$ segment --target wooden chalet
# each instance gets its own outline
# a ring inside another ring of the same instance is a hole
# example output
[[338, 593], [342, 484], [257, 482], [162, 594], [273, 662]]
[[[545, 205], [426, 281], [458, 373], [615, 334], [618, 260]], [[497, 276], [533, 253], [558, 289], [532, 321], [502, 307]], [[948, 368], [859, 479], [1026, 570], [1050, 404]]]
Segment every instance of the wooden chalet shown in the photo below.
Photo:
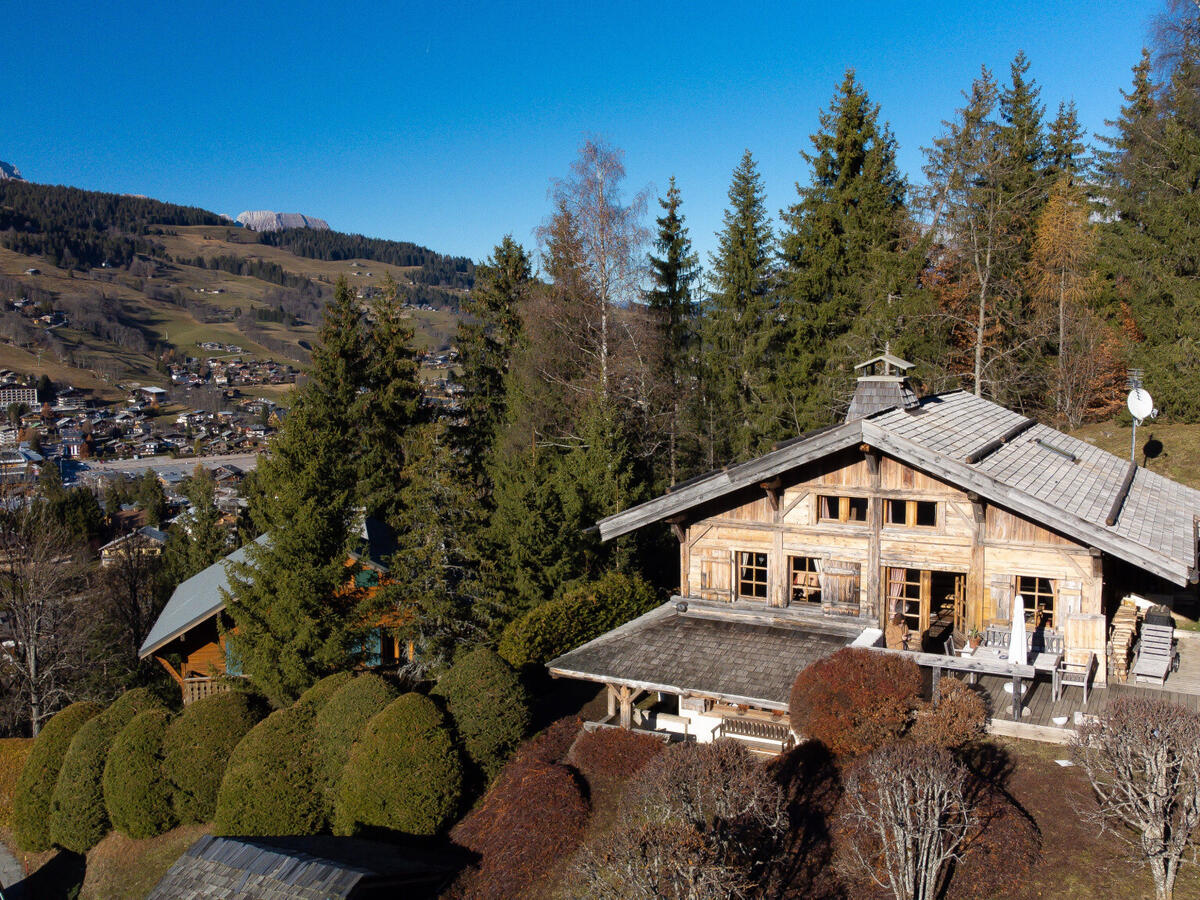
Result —
[[[229, 574], [231, 565], [247, 561], [247, 547], [242, 547], [177, 586], [139, 650], [141, 659], [153, 656], [180, 686], [184, 705], [230, 687], [229, 678], [244, 675], [236, 650], [236, 641], [227, 641], [221, 620], [231, 585]], [[358, 571], [347, 584], [347, 590], [372, 590], [387, 573], [386, 559], [395, 549], [394, 536], [380, 523], [368, 518], [363, 524], [357, 549], [351, 552], [346, 565]], [[366, 657], [368, 665], [375, 667], [395, 664], [403, 650], [389, 631], [392, 621], [381, 622], [367, 635]], [[264, 534], [254, 542], [263, 545], [270, 537]]]
[[[680, 483], [665, 494], [598, 522], [600, 536], [607, 541], [651, 524], [669, 522], [680, 546], [679, 589], [672, 602], [548, 663], [551, 674], [608, 684], [610, 719], [622, 725], [678, 732], [703, 741], [727, 733], [780, 746], [793, 739], [783, 718], [793, 677], [808, 663], [848, 644], [883, 646], [883, 631], [898, 613], [910, 631], [908, 651], [945, 659], [973, 631], [1010, 634], [1018, 594], [1023, 602], [1030, 649], [1055, 648], [1060, 655], [1088, 660], [1090, 684], [1104, 686], [1109, 671], [1108, 628], [1125, 595], [1135, 591], [1167, 601], [1196, 582], [1200, 493], [978, 396], [959, 391], [918, 399], [905, 380], [909, 363], [886, 353], [858, 367], [862, 373], [846, 421], [785, 442], [756, 459]], [[1033, 667], [999, 666], [1014, 677], [1034, 675]], [[659, 701], [635, 703], [649, 691]]]

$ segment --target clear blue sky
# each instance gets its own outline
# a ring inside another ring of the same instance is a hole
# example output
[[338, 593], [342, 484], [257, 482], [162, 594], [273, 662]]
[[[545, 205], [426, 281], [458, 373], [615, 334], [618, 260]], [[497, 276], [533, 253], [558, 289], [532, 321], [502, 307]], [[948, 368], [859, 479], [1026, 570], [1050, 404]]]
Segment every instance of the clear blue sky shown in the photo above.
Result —
[[1026, 50], [1050, 116], [1061, 99], [1074, 99], [1089, 133], [1114, 116], [1159, 2], [1032, 2], [686, 3], [311, 3], [307, 2], [65, 3], [7, 3], [0, 108], [0, 159], [17, 165], [29, 180], [151, 196], [237, 215], [243, 209], [297, 211], [327, 219], [335, 229], [415, 242], [479, 259], [508, 231], [528, 246], [547, 211], [548, 180], [565, 174], [583, 137], [595, 134], [625, 150], [629, 189], [664, 191], [670, 174], [677, 177], [695, 245], [705, 253], [714, 247], [731, 171], [747, 146], [759, 160], [773, 214], [794, 200], [794, 183], [806, 177], [801, 151], [847, 67], [853, 67], [897, 135], [903, 170], [919, 179], [922, 146], [930, 144], [983, 64], [1005, 79], [1014, 54]]

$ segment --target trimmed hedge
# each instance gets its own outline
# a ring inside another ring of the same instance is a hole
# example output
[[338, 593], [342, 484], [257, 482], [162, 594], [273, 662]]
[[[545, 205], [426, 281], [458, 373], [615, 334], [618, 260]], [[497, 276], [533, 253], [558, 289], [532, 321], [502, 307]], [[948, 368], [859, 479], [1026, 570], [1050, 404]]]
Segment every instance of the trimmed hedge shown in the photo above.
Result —
[[337, 787], [354, 743], [360, 736], [371, 719], [396, 699], [399, 693], [395, 687], [376, 674], [367, 673], [343, 682], [339, 690], [331, 696], [315, 717], [315, 733], [321, 778], [321, 786], [326, 814], [331, 818], [336, 799]]
[[908, 727], [919, 704], [922, 684], [919, 667], [912, 661], [893, 654], [883, 654], [860, 648], [843, 648], [827, 658], [812, 663], [796, 677], [790, 697], [789, 712], [792, 728], [801, 736], [819, 741], [835, 756], [855, 756], [869, 753], [900, 737]]
[[114, 740], [103, 773], [103, 795], [108, 815], [113, 827], [132, 838], [149, 838], [169, 830], [175, 823], [170, 791], [162, 771], [162, 751], [165, 734], [172, 717], [166, 709], [152, 709], [137, 714]]
[[322, 678], [302, 693], [296, 701], [297, 705], [309, 706], [316, 715], [338, 691], [354, 678], [354, 673], [350, 671], [342, 671]]
[[579, 735], [570, 750], [569, 758], [584, 774], [623, 779], [637, 773], [664, 751], [664, 743], [655, 737], [615, 728], [604, 728], [591, 732], [585, 731]]
[[59, 711], [41, 730], [18, 779], [13, 804], [13, 820], [17, 843], [21, 849], [31, 852], [42, 852], [51, 848], [50, 823], [50, 810], [52, 797], [64, 759], [74, 736], [83, 725], [103, 710], [101, 705], [90, 702], [78, 702]]
[[908, 734], [909, 738], [918, 742], [935, 745], [951, 750], [956, 750], [983, 737], [986, 731], [987, 707], [981, 696], [964, 682], [955, 677], [942, 677], [938, 683], [936, 705], [931, 703], [918, 710], [915, 721]]
[[519, 754], [503, 770], [481, 803], [450, 832], [454, 842], [480, 855], [476, 865], [462, 874], [450, 892], [450, 897], [474, 900], [497, 900], [525, 896], [581, 844], [591, 810], [578, 774], [567, 766], [546, 762], [530, 754]]
[[103, 774], [109, 751], [117, 736], [139, 712], [160, 707], [159, 701], [146, 689], [140, 688], [125, 692], [108, 708], [84, 724], [75, 735], [66, 754], [51, 801], [50, 814], [50, 837], [54, 844], [77, 853], [85, 853], [109, 832], [110, 824], [103, 794]]
[[34, 744], [33, 739], [23, 738], [0, 738], [0, 829], [13, 829], [13, 810], [18, 781]]
[[440, 710], [430, 698], [409, 692], [395, 700], [369, 722], [363, 734], [353, 748], [340, 783], [335, 811], [334, 832], [343, 835], [352, 835], [373, 827], [416, 835], [434, 835], [451, 823], [462, 801], [462, 763]]
[[560, 762], [565, 758], [583, 727], [583, 721], [578, 715], [570, 715], [557, 720], [519, 747], [515, 755], [519, 759], [532, 759], [548, 763]]
[[314, 717], [310, 707], [293, 706], [273, 713], [251, 730], [237, 746], [229, 759], [217, 799], [214, 826], [216, 834], [258, 836], [319, 834], [325, 823], [324, 805], [318, 785], [319, 778], [314, 735]]
[[190, 704], [167, 728], [163, 744], [163, 772], [170, 791], [175, 816], [181, 824], [210, 822], [215, 811], [218, 794], [230, 755], [241, 740], [264, 716], [263, 704], [257, 697], [241, 692], [231, 691], [213, 695]]
[[654, 608], [657, 602], [653, 587], [643, 579], [612, 570], [595, 581], [569, 586], [559, 596], [536, 607], [505, 627], [498, 646], [499, 655], [517, 669], [530, 664], [542, 664]]
[[459, 657], [439, 681], [433, 693], [444, 698], [467, 757], [488, 782], [493, 778], [525, 736], [531, 721], [528, 696], [515, 670], [493, 651], [487, 648], [479, 648]]

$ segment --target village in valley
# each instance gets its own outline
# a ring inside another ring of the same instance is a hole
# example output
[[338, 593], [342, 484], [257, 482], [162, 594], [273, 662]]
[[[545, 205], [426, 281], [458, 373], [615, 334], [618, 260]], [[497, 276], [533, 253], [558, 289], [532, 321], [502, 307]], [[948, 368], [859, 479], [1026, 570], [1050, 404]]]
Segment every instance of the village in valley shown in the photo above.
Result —
[[[477, 10], [371, 11], [371, 24], [245, 10], [245, 32], [301, 48], [354, 38], [356, 65], [321, 83], [284, 53], [267, 68], [245, 61], [240, 37], [164, 17], [157, 31], [194, 103], [149, 83], [103, 130], [62, 128], [84, 73], [48, 96], [36, 123], [15, 109], [0, 185], [0, 900], [369, 900], [1007, 900], [1200, 898], [1200, 247], [1200, 6], [1161, 0], [1151, 10], [1107, 9], [1092, 18], [1024, 2], [920, 18], [900, 8], [822, 18], [802, 4], [763, 12], [712, 7], [693, 24], [647, 8], [640, 23], [521, 17], [528, 41]], [[66, 47], [108, 46], [145, 25], [136, 3], [105, 20], [56, 20]], [[242, 58], [238, 87], [209, 110], [210, 59]], [[238, 158], [176, 141], [210, 117]], [[294, 100], [339, 113], [337, 143]], [[269, 192], [306, 212], [238, 209]], [[450, 253], [366, 233], [418, 234]], [[131, 47], [127, 68], [161, 67], [151, 53]], [[130, 133], [143, 103], [162, 120]], [[585, 84], [574, 69], [625, 74]]]

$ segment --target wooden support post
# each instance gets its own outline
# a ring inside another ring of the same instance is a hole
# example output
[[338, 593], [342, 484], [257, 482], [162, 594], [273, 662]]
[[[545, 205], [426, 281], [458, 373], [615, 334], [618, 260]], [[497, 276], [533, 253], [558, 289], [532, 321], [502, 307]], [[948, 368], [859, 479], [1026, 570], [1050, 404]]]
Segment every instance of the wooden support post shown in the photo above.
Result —
[[761, 481], [760, 486], [765, 492], [769, 507], [773, 513], [778, 514], [780, 507], [780, 491], [782, 484], [782, 479], [778, 477], [762, 482]]
[[1021, 708], [1022, 704], [1021, 693], [1022, 682], [1019, 676], [1014, 675], [1012, 679], [1013, 698], [1012, 713], [1014, 721], [1021, 722]]
[[872, 611], [881, 628], [886, 629], [888, 614], [887, 605], [882, 587], [880, 542], [883, 523], [884, 503], [879, 494], [880, 488], [880, 465], [879, 452], [864, 444], [861, 448], [865, 454], [870, 478], [871, 497], [868, 512], [870, 524], [868, 539], [868, 559], [864, 576], [864, 590], [867, 603], [873, 606]]
[[616, 715], [617, 709], [617, 688], [611, 684], [606, 684], [607, 692], [607, 719], [610, 720]]
[[184, 677], [176, 671], [172, 665], [164, 658], [160, 656], [155, 656], [155, 658], [166, 670], [170, 675], [182, 688], [185, 684]]
[[618, 697], [620, 708], [620, 717], [619, 724], [622, 729], [629, 730], [632, 728], [632, 715], [634, 690], [631, 687], [618, 687]]
[[938, 687], [942, 673], [942, 669], [939, 665], [932, 668], [932, 676], [931, 691], [933, 708], [937, 709], [938, 699]]
[[967, 628], [976, 628], [982, 630], [984, 624], [986, 591], [984, 542], [986, 537], [986, 504], [977, 494], [969, 493], [968, 498], [972, 505], [971, 555], [967, 577], [964, 617]]
[[690, 565], [690, 546], [688, 540], [688, 527], [686, 518], [682, 516], [676, 516], [669, 519], [674, 535], [678, 541], [680, 546], [679, 579], [679, 594], [688, 597], [690, 589], [689, 579]]

